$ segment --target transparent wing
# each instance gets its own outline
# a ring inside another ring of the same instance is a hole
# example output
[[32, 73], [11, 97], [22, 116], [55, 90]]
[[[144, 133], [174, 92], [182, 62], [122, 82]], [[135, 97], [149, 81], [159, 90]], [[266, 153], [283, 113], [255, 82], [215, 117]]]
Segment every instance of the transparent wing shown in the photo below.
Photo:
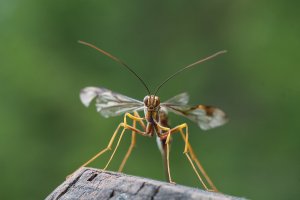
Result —
[[80, 98], [83, 104], [88, 107], [93, 100], [96, 99], [96, 104], [97, 112], [101, 113], [102, 116], [106, 117], [117, 116], [127, 112], [131, 112], [136, 111], [142, 109], [144, 105], [143, 102], [134, 99], [123, 95], [121, 94], [115, 93], [105, 88], [91, 87], [85, 87], [80, 93]]
[[184, 92], [184, 93], [179, 94], [173, 97], [161, 104], [162, 106], [175, 105], [187, 105], [187, 104], [189, 100], [189, 96], [188, 94]]
[[164, 104], [164, 109], [165, 109], [174, 113], [177, 114], [184, 116], [198, 124], [198, 125], [201, 129], [206, 130], [223, 125], [224, 124], [228, 121], [224, 112], [221, 110], [217, 108], [210, 106], [199, 105], [195, 106], [183, 105], [168, 104]]

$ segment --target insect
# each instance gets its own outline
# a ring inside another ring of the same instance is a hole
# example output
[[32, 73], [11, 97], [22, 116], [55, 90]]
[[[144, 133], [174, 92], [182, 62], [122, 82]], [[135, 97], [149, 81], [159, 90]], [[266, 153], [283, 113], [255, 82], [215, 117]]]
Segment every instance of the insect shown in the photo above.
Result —
[[[224, 112], [216, 107], [200, 105], [192, 106], [188, 105], [189, 97], [187, 93], [182, 93], [164, 102], [160, 102], [160, 99], [157, 94], [161, 87], [172, 78], [183, 71], [226, 52], [227, 51], [220, 51], [214, 54], [189, 65], [176, 72], [169, 77], [158, 86], [154, 93], [151, 93], [144, 81], [126, 64], [121, 60], [101, 49], [87, 42], [80, 41], [78, 42], [92, 48], [111, 58], [125, 67], [134, 75], [139, 79], [146, 89], [148, 93], [142, 101], [137, 100], [118, 93], [113, 92], [109, 89], [97, 87], [87, 87], [82, 90], [80, 94], [81, 101], [85, 106], [89, 106], [91, 102], [95, 99], [97, 111], [103, 116], [107, 118], [124, 114], [123, 122], [118, 125], [109, 142], [108, 146], [94, 156], [89, 160], [83, 164], [80, 168], [86, 166], [103, 154], [111, 149], [116, 138], [118, 137], [117, 142], [109, 159], [103, 170], [107, 169], [119, 145], [126, 130], [131, 130], [131, 143], [120, 166], [118, 171], [122, 171], [136, 143], [136, 135], [151, 137], [156, 136], [158, 146], [164, 161], [166, 177], [170, 183], [174, 183], [171, 175], [169, 162], [171, 138], [173, 134], [180, 133], [184, 142], [184, 153], [192, 167], [199, 180], [205, 189], [217, 192], [217, 189], [205, 171], [200, 162], [197, 158], [189, 141], [189, 136], [188, 125], [184, 123], [171, 128], [168, 123], [168, 111], [185, 117], [198, 124], [201, 129], [206, 130], [222, 125], [228, 121]], [[139, 115], [140, 111], [144, 111], [144, 118]], [[132, 125], [127, 120], [131, 118]]]

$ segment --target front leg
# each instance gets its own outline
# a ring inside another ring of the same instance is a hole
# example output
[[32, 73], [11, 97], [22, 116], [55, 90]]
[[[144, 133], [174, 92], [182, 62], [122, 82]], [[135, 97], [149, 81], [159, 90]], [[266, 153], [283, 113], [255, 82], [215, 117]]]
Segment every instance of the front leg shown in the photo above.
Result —
[[[126, 129], [132, 130], [132, 132], [135, 136], [135, 133], [137, 133], [144, 136], [150, 136], [144, 131], [142, 131], [138, 129], [135, 127], [136, 121], [137, 121], [143, 125], [145, 124], [143, 122], [144, 118], [139, 117], [139, 115], [135, 116], [129, 113], [125, 113], [124, 118], [124, 123], [123, 121], [122, 125], [124, 128], [121, 134], [120, 133], [119, 139], [113, 152], [111, 156], [104, 169], [105, 170], [107, 169], [110, 163], [116, 152], [117, 148], [118, 148], [124, 133]], [[135, 126], [131, 126], [127, 124], [127, 117], [128, 117], [133, 120], [133, 125]], [[122, 163], [121, 166], [122, 168], [122, 164], [124, 165], [125, 163]], [[126, 162], [127, 158], [125, 157], [126, 160], [124, 161]], [[136, 113], [134, 114], [136, 115]], [[134, 135], [133, 137], [135, 137]]]
[[127, 118], [127, 116], [133, 120], [143, 124], [143, 118], [133, 116], [129, 113], [127, 113], [124, 115], [124, 119], [123, 123], [120, 123], [114, 133], [109, 142], [109, 143], [106, 148], [105, 148], [99, 152], [90, 159], [83, 164], [76, 170], [71, 174], [67, 176], [67, 178], [71, 176], [75, 171], [88, 165], [99, 157], [103, 154], [110, 150], [111, 150], [113, 144], [116, 137], [119, 132], [120, 129], [123, 128], [119, 137], [119, 139], [113, 153], [108, 162], [105, 168], [107, 168], [115, 153], [118, 147], [121, 140], [126, 129], [129, 129], [140, 135], [147, 136], [147, 135], [145, 132], [138, 129], [127, 124], [126, 116]]
[[117, 135], [121, 127], [123, 127], [122, 133], [124, 132], [125, 128], [124, 129], [124, 124], [122, 123], [120, 123], [116, 129], [114, 133], [109, 142], [109, 143], [106, 148], [105, 148], [100, 151], [90, 159], [83, 164], [76, 170], [74, 172], [67, 176], [67, 179], [71, 176], [78, 170], [88, 165], [99, 157], [106, 152], [110, 150], [111, 150], [111, 148], [115, 139], [115, 138]]
[[[126, 155], [125, 153], [125, 157], [124, 157], [118, 170], [118, 172], [122, 172], [123, 169], [136, 143], [136, 132], [133, 130], [132, 129], [131, 143], [128, 149]], [[143, 121], [138, 121], [140, 124], [142, 127], [145, 132], [145, 125]], [[136, 128], [136, 122], [138, 122], [135, 120], [133, 120], [133, 124], [132, 126], [135, 130]], [[140, 118], [141, 118], [137, 112], [134, 112], [134, 116]]]

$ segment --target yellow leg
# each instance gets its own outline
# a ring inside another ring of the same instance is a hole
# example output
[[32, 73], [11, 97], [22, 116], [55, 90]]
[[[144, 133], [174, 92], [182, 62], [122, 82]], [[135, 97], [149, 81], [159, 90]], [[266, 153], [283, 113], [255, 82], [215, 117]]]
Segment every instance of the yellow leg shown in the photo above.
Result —
[[121, 140], [126, 129], [127, 128], [123, 128], [123, 129], [119, 137], [119, 139], [113, 152], [109, 160], [103, 170], [106, 170], [110, 163], [116, 151], [119, 146]]
[[[172, 129], [171, 132], [172, 134], [178, 132], [178, 131], [183, 134], [183, 139], [185, 143], [184, 153], [187, 157], [191, 165], [199, 180], [205, 189], [208, 190], [208, 189], [206, 185], [202, 179], [190, 157], [188, 153], [188, 134], [189, 136], [188, 131], [188, 127], [186, 123], [182, 124]], [[186, 133], [184, 136], [183, 130], [185, 127], [186, 131]]]
[[[138, 112], [134, 112], [133, 124], [132, 128], [133, 126], [132, 132], [131, 143], [128, 150], [127, 149], [127, 153], [125, 155], [124, 159], [123, 159], [121, 164], [118, 170], [118, 172], [122, 172], [123, 169], [136, 143], [136, 133], [134, 129], [136, 129], [136, 122], [138, 121], [142, 127], [144, 131], [145, 129], [145, 125], [143, 121], [139, 119], [144, 119], [139, 116]], [[130, 115], [129, 117], [131, 117]]]
[[141, 122], [145, 119], [138, 116], [135, 116], [129, 113], [125, 113], [124, 118], [124, 124], [127, 125], [128, 125], [127, 122], [127, 117], [128, 117], [133, 120], [140, 122]]
[[124, 123], [120, 123], [114, 133], [108, 145], [105, 149], [102, 150], [94, 156], [89, 160], [86, 162], [81, 166], [79, 168], [85, 167], [86, 166], [92, 162], [97, 158], [107, 151], [112, 149], [111, 148], [111, 147], [118, 132], [120, 128], [123, 124]]
[[110, 150], [117, 135], [121, 127], [123, 127], [123, 129], [120, 136], [117, 144], [112, 156], [111, 157], [105, 168], [107, 167], [113, 156], [118, 146], [126, 129], [129, 129], [134, 131], [134, 132], [145, 136], [146, 135], [147, 137], [147, 134], [127, 124], [126, 116], [132, 119], [133, 121], [137, 121], [142, 124], [143, 124], [143, 118], [137, 117], [134, 116], [128, 113], [126, 113], [124, 117], [124, 122], [119, 124], [112, 137], [111, 138], [107, 147], [99, 152], [86, 162], [82, 165], [80, 167], [67, 177], [67, 178], [71, 176], [73, 173], [81, 168], [86, 166], [92, 162], [100, 156], [106, 152]]
[[[147, 129], [146, 128], [145, 124], [143, 120], [137, 120], [140, 124], [141, 125], [143, 130]], [[139, 114], [137, 114], [139, 113], [135, 111], [134, 114], [134, 116], [140, 119], [144, 119], [145, 118], [141, 118]]]
[[172, 181], [172, 179], [170, 171], [170, 157], [169, 159], [170, 149], [171, 133], [171, 129], [167, 127], [165, 127], [161, 125], [158, 123], [155, 124], [157, 125], [159, 130], [166, 131], [164, 134], [159, 134], [160, 138], [164, 138], [166, 135], [166, 142], [165, 142], [167, 149], [166, 162], [167, 160], [167, 170], [168, 178], [169, 182], [174, 184], [176, 183]]
[[[126, 129], [131, 129], [133, 134], [135, 135], [135, 132], [139, 133], [143, 135], [145, 135], [146, 134], [142, 131], [136, 129], [136, 121], [138, 121], [142, 126], [144, 125], [143, 120], [144, 119], [140, 117], [137, 112], [134, 112], [135, 116], [130, 114], [131, 113], [126, 113], [124, 116], [124, 128], [120, 135], [119, 139], [113, 152], [109, 160], [104, 168], [104, 170], [106, 170], [110, 163], [112, 159], [115, 154], [116, 151], [119, 146], [121, 140]], [[129, 126], [127, 123], [127, 117], [128, 117], [133, 120], [133, 126]], [[123, 159], [125, 159], [124, 164], [122, 161], [122, 163], [120, 167], [124, 168], [123, 167], [128, 158], [131, 152], [133, 147], [130, 150], [129, 148], [130, 152], [129, 153], [127, 152], [129, 154], [128, 156]], [[132, 143], [135, 144], [135, 143], [136, 142]], [[122, 165], [123, 164], [123, 166]]]
[[[129, 114], [131, 113], [126, 113], [124, 117], [124, 128], [121, 134], [120, 135], [119, 139], [115, 148], [111, 156], [104, 169], [105, 170], [106, 170], [110, 163], [112, 159], [115, 154], [116, 151], [119, 146], [121, 140], [126, 129], [131, 129], [132, 131], [132, 139], [131, 144], [120, 166], [118, 171], [122, 171], [123, 168], [127, 160], [130, 155], [135, 144], [136, 122], [138, 121], [144, 129], [145, 126], [142, 120], [144, 119], [140, 117], [137, 112], [134, 112], [134, 115]], [[127, 125], [127, 118], [125, 117], [128, 117], [133, 120], [133, 126], [131, 126]]]
[[122, 161], [122, 162], [118, 170], [118, 172], [122, 172], [127, 161], [132, 152], [133, 148], [135, 147], [136, 141], [136, 133], [133, 131], [132, 130], [131, 143], [123, 160]]
[[83, 164], [76, 170], [71, 174], [67, 176], [67, 178], [71, 176], [73, 173], [81, 168], [85, 167], [86, 166], [92, 162], [107, 151], [112, 149], [111, 148], [111, 147], [116, 136], [121, 126], [123, 126], [123, 123], [120, 123], [114, 133], [109, 142], [108, 146], [104, 149], [99, 152], [90, 159]]
[[213, 183], [209, 176], [207, 174], [200, 162], [197, 158], [190, 144], [188, 145], [189, 147], [189, 152], [193, 161], [194, 161], [201, 172], [205, 178], [207, 182], [210, 186], [212, 189], [212, 191], [217, 192], [219, 192], [215, 185]]
[[[199, 180], [203, 186], [206, 190], [210, 191], [210, 189], [208, 188], [203, 180], [200, 175], [197, 169], [194, 164], [194, 162], [195, 162], [202, 175], [203, 175], [205, 179], [212, 189], [212, 190], [216, 192], [218, 191], [214, 184], [213, 184], [211, 180], [205, 171], [200, 162], [197, 158], [188, 140], [189, 133], [188, 131], [188, 127], [186, 123], [180, 125], [175, 127], [170, 130], [171, 134], [166, 135], [166, 134], [161, 135], [162, 140], [163, 139], [166, 139], [166, 144], [170, 143], [169, 142], [170, 138], [170, 135], [176, 133], [176, 132], [180, 132], [185, 143], [184, 153], [188, 159], [191, 165]], [[186, 133], [183, 132], [184, 127], [186, 129]], [[168, 145], [167, 144], [167, 147], [168, 149]], [[168, 161], [168, 156], [167, 159]]]
[[171, 133], [168, 133], [167, 142], [166, 140], [167, 152], [167, 169], [169, 180], [169, 182], [175, 184], [174, 180], [173, 182], [172, 180], [170, 170], [170, 161], [169, 157], [170, 151], [170, 143]]
[[[118, 170], [118, 172], [122, 172], [123, 169], [133, 149], [136, 143], [136, 135], [135, 131], [132, 131], [131, 142], [131, 143], [128, 150], [127, 149], [127, 153], [125, 155], [124, 159], [123, 159], [121, 164]], [[136, 128], [136, 122], [134, 119], [133, 124], [133, 128]], [[137, 113], [135, 111], [135, 116], [139, 117]]]
[[[174, 132], [177, 131], [179, 131], [181, 134], [185, 143], [185, 146], [184, 153], [189, 161], [193, 169], [202, 185], [203, 185], [204, 189], [209, 190], [208, 188], [201, 177], [196, 168], [190, 156], [189, 155], [189, 150], [188, 133], [188, 126], [185, 124], [181, 124], [183, 125], [178, 126], [176, 131], [175, 129]], [[186, 128], [186, 134], [183, 133], [183, 129]]]
[[195, 162], [198, 168], [203, 176], [214, 192], [218, 192], [218, 190], [209, 177], [205, 171], [199, 160], [197, 158], [188, 140], [187, 139], [188, 132], [188, 128], [185, 124], [186, 132], [186, 134], [184, 134], [183, 129], [185, 127], [181, 127], [178, 129], [181, 134], [182, 137], [185, 142], [185, 148], [186, 146], [187, 150], [186, 152], [186, 148], [184, 152], [193, 168], [198, 178], [206, 190], [210, 190], [206, 185], [199, 174], [195, 166], [194, 165], [193, 161]]

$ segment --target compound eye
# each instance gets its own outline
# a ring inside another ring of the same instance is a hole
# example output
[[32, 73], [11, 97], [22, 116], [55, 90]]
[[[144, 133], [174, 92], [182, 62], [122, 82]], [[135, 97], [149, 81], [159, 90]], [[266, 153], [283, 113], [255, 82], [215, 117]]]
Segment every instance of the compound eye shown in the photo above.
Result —
[[155, 96], [155, 106], [156, 106], [160, 105], [160, 101], [159, 97]]
[[144, 100], [143, 101], [146, 106], [148, 105], [149, 96], [145, 96]]

